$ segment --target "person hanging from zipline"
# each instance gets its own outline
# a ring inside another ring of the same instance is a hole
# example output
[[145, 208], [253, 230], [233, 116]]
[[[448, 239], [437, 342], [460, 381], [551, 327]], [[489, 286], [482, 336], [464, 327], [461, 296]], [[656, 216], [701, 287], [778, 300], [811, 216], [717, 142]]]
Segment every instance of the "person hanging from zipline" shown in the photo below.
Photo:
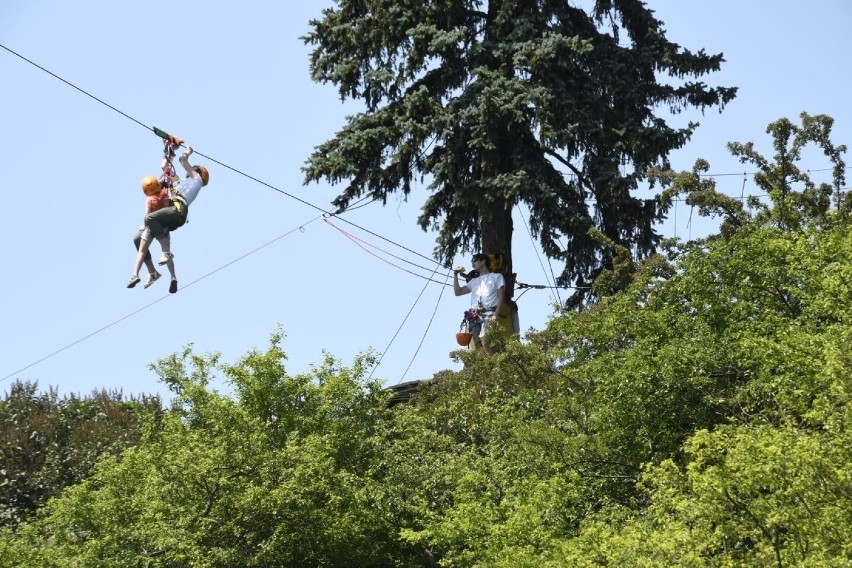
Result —
[[[146, 176], [141, 183], [143, 192], [146, 196], [146, 200], [142, 223], [133, 239], [134, 246], [138, 253], [142, 239], [149, 241], [152, 239], [151, 232], [145, 225], [144, 220], [149, 214], [166, 207], [171, 204], [168, 193], [168, 189], [162, 186], [161, 182], [153, 176]], [[162, 276], [156, 269], [149, 249], [144, 254], [143, 261], [149, 273], [143, 288], [148, 288]], [[169, 259], [167, 266], [172, 279], [176, 279], [173, 259]], [[133, 287], [140, 281], [138, 276], [128, 282], [129, 289]], [[169, 239], [169, 234], [164, 238]]]
[[[162, 253], [158, 264], [168, 266], [172, 278], [169, 289], [169, 293], [176, 293], [178, 286], [173, 263], [173, 254], [170, 249], [170, 232], [182, 226], [187, 222], [189, 205], [195, 200], [201, 190], [209, 181], [209, 171], [203, 166], [189, 164], [189, 158], [193, 152], [190, 146], [180, 155], [179, 162], [186, 172], [186, 178], [179, 179], [172, 166], [171, 162], [176, 150], [182, 143], [181, 139], [155, 129], [156, 133], [164, 138], [165, 152], [163, 167], [162, 185], [167, 188], [170, 204], [146, 215], [144, 221], [145, 229], [142, 233], [132, 276], [126, 287], [132, 288], [140, 281], [139, 274], [146, 257], [150, 258], [149, 247], [155, 237], [161, 245]], [[153, 277], [152, 283], [159, 277]]]

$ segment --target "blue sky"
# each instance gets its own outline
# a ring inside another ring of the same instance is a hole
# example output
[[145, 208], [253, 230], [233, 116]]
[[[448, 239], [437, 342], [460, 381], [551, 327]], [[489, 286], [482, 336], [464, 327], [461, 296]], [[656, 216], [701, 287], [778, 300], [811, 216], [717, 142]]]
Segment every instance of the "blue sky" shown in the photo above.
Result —
[[[0, 345], [0, 391], [17, 378], [57, 387], [61, 393], [86, 393], [100, 387], [132, 393], [167, 393], [147, 364], [191, 344], [198, 353], [220, 352], [227, 362], [267, 345], [270, 332], [282, 327], [290, 374], [308, 371], [328, 351], [347, 364], [363, 349], [388, 350], [373, 377], [392, 383], [429, 377], [439, 370], [460, 368], [449, 356], [467, 298], [454, 298], [451, 288], [426, 282], [429, 272], [387, 256], [387, 252], [426, 267], [433, 247], [435, 235], [422, 232], [414, 223], [426, 188], [407, 202], [399, 199], [354, 210], [345, 219], [408, 248], [409, 252], [339, 220], [334, 224], [366, 242], [370, 251], [419, 275], [413, 275], [369, 254], [320, 217], [319, 211], [224, 167], [208, 162], [212, 180], [193, 206], [189, 224], [172, 235], [181, 292], [169, 296], [165, 278], [148, 290], [124, 288], [133, 264], [132, 234], [140, 223], [143, 203], [139, 179], [158, 170], [161, 141], [133, 120], [176, 133], [202, 153], [309, 203], [327, 208], [339, 189], [325, 184], [302, 185], [301, 167], [313, 148], [330, 137], [359, 106], [339, 101], [335, 86], [312, 83], [308, 70], [309, 49], [298, 39], [329, 2], [209, 1], [172, 3], [38, 0], [5, 0], [0, 6], [0, 43], [132, 117], [124, 116], [0, 48], [0, 112], [4, 135], [0, 141], [6, 201], [0, 225], [0, 313], [4, 338]], [[852, 143], [852, 113], [849, 103], [852, 3], [845, 0], [818, 0], [807, 5], [789, 0], [704, 2], [668, 0], [648, 3], [665, 23], [669, 39], [691, 49], [726, 54], [722, 71], [705, 80], [711, 85], [740, 86], [738, 98], [721, 113], [676, 117], [674, 122], [697, 118], [702, 124], [689, 144], [671, 157], [676, 168], [688, 169], [698, 157], [709, 159], [712, 174], [753, 172], [726, 153], [726, 142], [753, 140], [766, 155], [772, 152], [764, 127], [778, 118], [823, 113], [835, 117], [834, 143]], [[515, 265], [521, 283], [548, 284], [550, 269], [518, 218], [514, 237]], [[522, 329], [544, 327], [557, 297], [553, 290], [531, 290], [520, 297]], [[666, 236], [697, 237], [714, 230], [715, 222], [700, 220], [682, 204], [659, 229]], [[747, 175], [717, 177], [719, 189], [733, 195], [759, 192]], [[826, 159], [816, 151], [805, 155], [816, 181], [828, 180]], [[468, 265], [469, 253], [455, 263]]]

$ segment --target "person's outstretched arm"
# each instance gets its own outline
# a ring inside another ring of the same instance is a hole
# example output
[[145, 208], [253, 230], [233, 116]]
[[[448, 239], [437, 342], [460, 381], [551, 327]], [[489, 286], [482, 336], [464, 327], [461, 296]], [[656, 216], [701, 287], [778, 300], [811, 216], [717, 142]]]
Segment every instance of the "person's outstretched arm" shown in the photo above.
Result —
[[194, 171], [192, 165], [188, 162], [189, 157], [193, 152], [192, 146], [187, 146], [187, 149], [180, 155], [179, 159], [179, 163], [182, 165], [186, 172], [186, 177], [198, 177], [201, 175]]

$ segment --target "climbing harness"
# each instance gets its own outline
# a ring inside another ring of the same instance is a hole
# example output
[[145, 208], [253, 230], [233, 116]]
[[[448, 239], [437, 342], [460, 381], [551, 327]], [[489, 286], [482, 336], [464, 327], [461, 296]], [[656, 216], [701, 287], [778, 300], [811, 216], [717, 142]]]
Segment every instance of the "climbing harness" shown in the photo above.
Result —
[[163, 142], [164, 148], [163, 150], [164, 158], [161, 178], [160, 179], [162, 186], [170, 190], [174, 187], [174, 182], [177, 176], [172, 162], [176, 154], [176, 150], [180, 147], [183, 142], [182, 139], [170, 134], [164, 133]]
[[154, 127], [154, 132], [163, 139], [163, 161], [162, 174], [159, 181], [162, 186], [168, 190], [169, 199], [179, 214], [183, 216], [185, 222], [188, 212], [188, 205], [184, 197], [177, 188], [175, 183], [178, 178], [173, 163], [178, 148], [183, 144], [183, 140], [158, 128]]
[[481, 311], [476, 308], [471, 308], [464, 312], [459, 331], [456, 335], [456, 339], [459, 345], [464, 346], [469, 346], [473, 336], [470, 330], [481, 326]]

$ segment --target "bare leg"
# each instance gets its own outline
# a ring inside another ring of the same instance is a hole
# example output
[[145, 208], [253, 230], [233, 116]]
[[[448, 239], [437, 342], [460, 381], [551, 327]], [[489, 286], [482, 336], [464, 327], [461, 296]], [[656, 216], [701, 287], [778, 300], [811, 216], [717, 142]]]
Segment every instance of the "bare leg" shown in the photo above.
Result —
[[170, 248], [170, 233], [165, 233], [167, 234], [163, 237], [157, 239], [161, 247], [163, 254], [167, 256], [168, 260], [166, 264], [170, 275], [173, 280], [175, 279], [175, 270], [174, 263], [171, 257]]
[[166, 264], [166, 266], [168, 269], [171, 279], [172, 280], [176, 280], [176, 275], [174, 262], [172, 258], [170, 258]]
[[162, 252], [165, 254], [170, 254], [170, 238], [168, 235], [164, 237], [158, 238], [159, 244], [160, 242]]
[[[144, 255], [143, 261], [150, 274], [157, 272], [155, 267], [149, 249]], [[138, 251], [141, 245], [142, 238], [144, 234], [144, 226], [137, 234], [133, 240], [136, 250]]]
[[154, 272], [154, 266], [149, 254], [146, 263], [146, 254], [149, 250], [150, 244], [149, 240], [142, 239], [139, 248], [135, 261], [133, 275], [138, 276], [142, 265], [144, 262], [149, 268], [149, 272]]

